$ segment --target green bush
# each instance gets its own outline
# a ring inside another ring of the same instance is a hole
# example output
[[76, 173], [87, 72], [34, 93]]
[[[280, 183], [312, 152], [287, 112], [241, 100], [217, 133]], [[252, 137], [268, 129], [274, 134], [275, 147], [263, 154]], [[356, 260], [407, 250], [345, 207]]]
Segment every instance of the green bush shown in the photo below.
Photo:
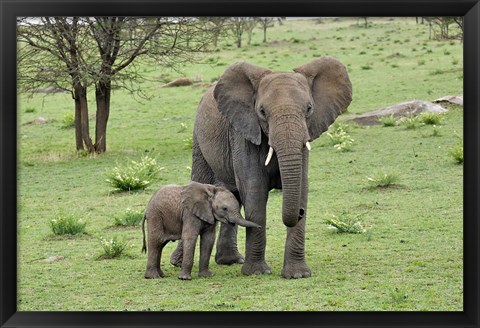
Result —
[[330, 144], [336, 149], [342, 151], [351, 151], [354, 141], [347, 132], [348, 132], [348, 124], [338, 123], [331, 126], [329, 133], [327, 131], [327, 135], [330, 139]]
[[397, 119], [395, 118], [393, 114], [392, 115], [380, 117], [379, 120], [383, 125], [383, 126], [388, 127], [395, 126], [396, 124]]
[[70, 128], [75, 126], [75, 117], [73, 113], [66, 113], [62, 118], [63, 128]]
[[57, 215], [55, 218], [50, 220], [49, 223], [51, 229], [54, 235], [74, 235], [81, 234], [85, 232], [86, 224], [79, 219], [73, 215]]
[[424, 113], [419, 116], [419, 121], [422, 123], [430, 125], [437, 125], [441, 123], [442, 119], [442, 115], [437, 113]]
[[185, 139], [183, 139], [184, 147], [185, 149], [190, 150], [192, 149], [193, 145], [193, 137], [189, 137]]
[[110, 259], [116, 258], [121, 256], [127, 247], [128, 241], [119, 241], [118, 242], [117, 237], [113, 237], [113, 238], [109, 240], [102, 238], [104, 237], [100, 238], [100, 243], [102, 247], [104, 252], [99, 258]]
[[347, 212], [343, 212], [339, 215], [333, 215], [325, 220], [325, 223], [329, 225], [329, 227], [339, 233], [350, 233], [354, 234], [363, 233], [367, 231], [363, 226], [360, 219], [359, 220], [360, 215], [351, 215]]
[[143, 211], [133, 210], [129, 208], [127, 208], [126, 212], [121, 216], [115, 218], [115, 225], [118, 226], [135, 226], [139, 225], [143, 217]]
[[401, 120], [402, 125], [406, 127], [408, 129], [414, 129], [418, 128], [421, 124], [421, 123], [418, 117], [412, 116], [411, 117], [407, 117]]
[[462, 164], [463, 162], [463, 143], [461, 142], [460, 141], [457, 145], [450, 149], [449, 153], [453, 158], [457, 164]]
[[386, 188], [391, 186], [397, 183], [399, 179], [397, 174], [395, 173], [377, 173], [373, 175], [368, 177], [367, 176], [367, 180], [371, 188]]
[[106, 181], [113, 187], [118, 190], [124, 191], [128, 191], [144, 189], [158, 178], [158, 173], [165, 168], [157, 166], [156, 160], [147, 156], [143, 156], [140, 162], [132, 161], [130, 166], [115, 166], [111, 172], [107, 172], [107, 177]]

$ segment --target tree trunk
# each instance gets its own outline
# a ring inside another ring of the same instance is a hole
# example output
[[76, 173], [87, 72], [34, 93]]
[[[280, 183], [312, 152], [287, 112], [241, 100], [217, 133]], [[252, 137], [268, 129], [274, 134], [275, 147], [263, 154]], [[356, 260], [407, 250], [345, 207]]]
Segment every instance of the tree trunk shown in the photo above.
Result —
[[[77, 83], [74, 87], [75, 99], [76, 105], [78, 102], [79, 110], [79, 115], [75, 117], [80, 119], [80, 123], [81, 137], [86, 147], [88, 152], [91, 153], [94, 151], [94, 146], [90, 137], [89, 132], [89, 124], [88, 109], [87, 92], [87, 88]], [[76, 128], [78, 124], [76, 121]]]
[[96, 120], [95, 150], [98, 153], [102, 153], [106, 151], [106, 138], [107, 124], [109, 116], [110, 109], [111, 87], [111, 81], [102, 81], [97, 84], [95, 95], [96, 93], [96, 106], [97, 104]]
[[74, 95], [75, 107], [75, 130], [76, 146], [76, 150], [79, 151], [84, 150], [82, 134], [81, 115], [81, 103], [79, 98]]
[[263, 43], [266, 43], [267, 41], [267, 36], [266, 38], [267, 32], [267, 28], [266, 23], [263, 28], [264, 35], [263, 39]]

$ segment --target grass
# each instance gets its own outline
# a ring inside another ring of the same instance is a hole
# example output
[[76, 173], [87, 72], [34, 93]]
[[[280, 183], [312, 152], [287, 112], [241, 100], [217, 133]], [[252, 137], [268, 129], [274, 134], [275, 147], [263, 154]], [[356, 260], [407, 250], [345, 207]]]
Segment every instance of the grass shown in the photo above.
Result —
[[115, 226], [138, 226], [140, 223], [143, 217], [143, 211], [135, 210], [128, 208], [123, 214], [119, 216], [114, 218], [114, 222]]
[[[88, 310], [123, 311], [256, 311], [463, 311], [463, 165], [456, 165], [448, 151], [458, 144], [463, 131], [463, 108], [451, 105], [441, 121], [442, 132], [437, 138], [423, 136], [433, 128], [425, 125], [411, 130], [398, 126], [386, 129], [381, 126], [349, 127], [348, 135], [355, 140], [354, 151], [340, 152], [333, 148], [326, 133], [312, 143], [309, 167], [309, 197], [306, 236], [306, 260], [313, 274], [309, 279], [287, 280], [281, 278], [286, 228], [281, 221], [282, 192], [272, 191], [269, 195], [266, 260], [274, 273], [267, 276], [243, 276], [240, 265], [220, 266], [210, 261], [213, 278], [184, 281], [177, 280], [179, 269], [170, 265], [168, 259], [177, 244], [171, 242], [164, 248], [162, 266], [167, 277], [158, 281], [143, 279], [147, 257], [141, 253], [142, 232], [139, 226], [112, 227], [112, 219], [123, 216], [126, 208], [143, 209], [155, 190], [166, 184], [185, 184], [190, 180], [191, 152], [186, 141], [191, 137], [196, 107], [207, 87], [159, 88], [161, 74], [179, 77], [179, 73], [138, 63], [148, 79], [141, 87], [152, 98], [138, 102], [127, 92], [118, 89], [113, 92], [107, 139], [107, 154], [91, 155], [75, 152], [74, 129], [62, 129], [65, 108], [74, 108], [69, 94], [18, 96], [18, 311], [84, 311]], [[262, 31], [256, 29], [251, 42], [260, 44], [239, 53], [236, 48], [219, 44], [220, 51], [211, 54], [217, 64], [185, 65], [182, 75], [190, 77], [201, 76], [205, 82], [219, 77], [229, 63], [242, 59], [275, 70], [288, 71], [311, 60], [317, 53], [333, 55], [345, 63], [353, 84], [354, 96], [349, 113], [360, 113], [415, 99], [429, 100], [462, 92], [462, 79], [458, 64], [452, 67], [452, 57], [462, 63], [462, 44], [458, 41], [429, 41], [427, 25], [415, 24], [415, 18], [368, 18], [372, 25], [367, 29], [356, 27], [356, 18], [324, 19], [324, 25], [305, 20], [287, 21], [268, 30], [269, 43], [262, 44]], [[160, 176], [143, 190], [116, 192], [105, 181], [105, 174], [117, 165], [129, 165], [129, 158], [137, 161], [146, 155], [155, 159], [162, 170]], [[54, 239], [48, 222], [56, 213], [73, 213], [87, 224], [89, 233]], [[368, 224], [368, 231], [362, 234], [332, 233], [326, 227], [324, 213], [340, 213], [344, 211]], [[384, 167], [401, 175], [402, 188], [365, 188], [365, 175]], [[128, 243], [121, 256], [111, 260], [98, 260], [102, 237]], [[244, 255], [245, 229], [238, 229], [238, 248]], [[65, 260], [49, 263], [37, 260], [61, 255]], [[40, 115], [48, 121], [44, 125], [27, 124]], [[199, 261], [197, 249], [192, 273], [197, 274]], [[89, 91], [90, 108], [94, 108], [93, 90]], [[429, 75], [439, 68], [444, 73]], [[361, 68], [373, 62], [371, 69]], [[95, 118], [91, 112], [91, 129]], [[452, 54], [445, 57], [444, 48]], [[387, 57], [397, 53], [403, 56]]]

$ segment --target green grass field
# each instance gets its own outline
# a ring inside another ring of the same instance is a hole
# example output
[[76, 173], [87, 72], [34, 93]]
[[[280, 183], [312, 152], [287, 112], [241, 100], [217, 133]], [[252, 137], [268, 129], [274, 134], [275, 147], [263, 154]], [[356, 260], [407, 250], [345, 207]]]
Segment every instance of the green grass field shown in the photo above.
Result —
[[[154, 280], [143, 279], [147, 256], [140, 253], [142, 238], [141, 228], [115, 226], [115, 219], [125, 214], [127, 210], [142, 211], [155, 190], [165, 184], [186, 184], [190, 178], [191, 155], [188, 140], [192, 133], [195, 109], [206, 87], [160, 88], [162, 76], [179, 77], [180, 73], [142, 64], [140, 71], [149, 78], [141, 87], [152, 99], [139, 99], [120, 89], [113, 93], [105, 154], [89, 156], [75, 151], [74, 129], [64, 127], [63, 116], [73, 113], [73, 102], [69, 94], [19, 96], [18, 121], [18, 311], [110, 310], [115, 311], [273, 311], [463, 311], [463, 165], [456, 163], [449, 151], [461, 142], [463, 132], [463, 107], [450, 105], [439, 126], [425, 125], [410, 130], [401, 125], [390, 127], [379, 125], [368, 127], [348, 125], [348, 134], [354, 141], [350, 152], [334, 149], [326, 133], [312, 143], [309, 172], [310, 186], [305, 256], [313, 274], [309, 279], [287, 280], [280, 277], [286, 229], [281, 220], [281, 192], [272, 190], [268, 207], [266, 258], [274, 273], [267, 276], [242, 276], [239, 265], [219, 266], [211, 259], [211, 270], [216, 274], [210, 278], [197, 278], [198, 252], [190, 282], [177, 280], [179, 269], [170, 265], [168, 259], [176, 244], [171, 243], [165, 247], [162, 263], [166, 278]], [[326, 20], [321, 24], [306, 20], [289, 20], [268, 30], [268, 44], [263, 44], [260, 28], [255, 31], [251, 45], [237, 50], [233, 41], [225, 41], [219, 51], [207, 54], [202, 63], [184, 67], [183, 74], [191, 78], [200, 77], [206, 84], [219, 77], [228, 65], [239, 59], [275, 70], [288, 71], [319, 56], [333, 55], [345, 64], [352, 80], [354, 97], [348, 113], [361, 113], [410, 100], [432, 100], [443, 96], [462, 94], [463, 44], [457, 40], [439, 41], [429, 40], [428, 25], [416, 25], [414, 18], [370, 19], [371, 25], [367, 30], [354, 19]], [[108, 171], [145, 155], [155, 158], [162, 168], [159, 180], [141, 192], [116, 192], [105, 180]], [[86, 222], [86, 233], [69, 237], [54, 236], [49, 225], [50, 220], [62, 216], [73, 216]], [[339, 217], [343, 214], [358, 219], [366, 231], [358, 234], [335, 233], [324, 221], [333, 215]], [[103, 259], [100, 238], [110, 239], [115, 237], [128, 242], [124, 255], [114, 259]], [[381, 188], [371, 187], [368, 177], [395, 174], [395, 184]], [[243, 254], [245, 233], [243, 227], [239, 231], [239, 247]], [[94, 124], [94, 96], [90, 94], [91, 128]], [[46, 125], [32, 123], [39, 115], [47, 120]], [[45, 262], [51, 256], [61, 256], [58, 261]]]

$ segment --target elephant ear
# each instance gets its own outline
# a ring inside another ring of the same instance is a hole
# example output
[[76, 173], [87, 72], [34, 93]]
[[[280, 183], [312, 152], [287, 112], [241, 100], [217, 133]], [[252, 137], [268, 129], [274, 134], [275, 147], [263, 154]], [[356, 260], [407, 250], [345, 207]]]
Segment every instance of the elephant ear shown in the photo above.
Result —
[[245, 62], [236, 62], [227, 69], [216, 84], [214, 91], [214, 96], [219, 110], [227, 119], [234, 129], [246, 139], [255, 144], [260, 146], [261, 140], [261, 129], [254, 106], [256, 93], [260, 80], [271, 71]]
[[326, 131], [339, 115], [344, 112], [352, 100], [352, 85], [345, 66], [335, 58], [326, 56], [316, 59], [304, 65], [294, 69], [295, 72], [303, 74], [310, 83], [314, 105], [314, 110], [311, 118], [309, 121], [308, 126], [310, 137], [310, 141], [319, 137], [322, 133]]
[[215, 192], [215, 186], [207, 184], [203, 184], [195, 182], [191, 182], [181, 190], [182, 202], [184, 209], [188, 211], [200, 219], [210, 224], [214, 224], [214, 217], [212, 209], [212, 200], [214, 196]]

